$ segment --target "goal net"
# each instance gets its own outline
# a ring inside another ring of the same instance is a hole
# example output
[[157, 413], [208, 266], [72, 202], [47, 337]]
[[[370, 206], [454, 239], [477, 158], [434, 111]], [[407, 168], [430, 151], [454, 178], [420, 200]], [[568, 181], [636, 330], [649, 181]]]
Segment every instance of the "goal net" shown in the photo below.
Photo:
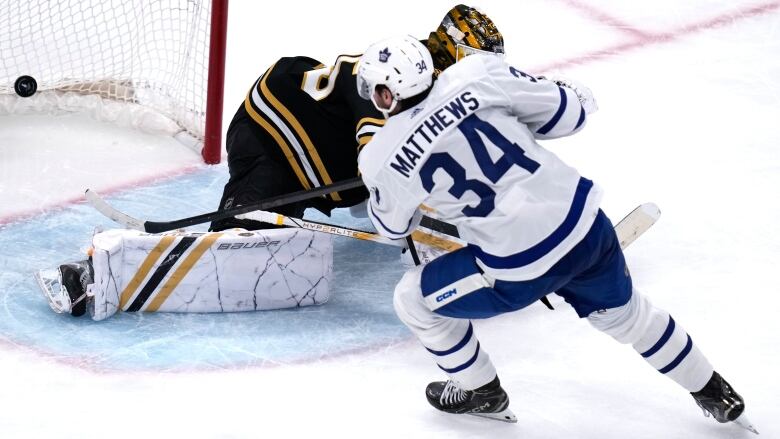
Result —
[[[223, 74], [227, 0], [25, 0], [0, 8], [0, 113], [50, 112], [86, 109], [100, 119], [122, 122], [144, 130], [168, 132], [189, 145], [201, 148], [205, 162], [218, 163], [220, 158]], [[37, 92], [28, 98], [17, 95], [13, 85], [23, 75], [31, 76], [37, 83]]]

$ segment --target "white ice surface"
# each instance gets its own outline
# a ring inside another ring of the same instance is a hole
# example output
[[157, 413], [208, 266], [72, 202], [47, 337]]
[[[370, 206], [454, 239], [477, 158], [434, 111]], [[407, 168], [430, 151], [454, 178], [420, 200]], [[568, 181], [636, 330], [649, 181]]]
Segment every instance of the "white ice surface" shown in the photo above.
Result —
[[[0, 202], [0, 264], [0, 436], [4, 438], [139, 438], [369, 437], [458, 438], [744, 438], [751, 433], [704, 418], [687, 393], [644, 363], [632, 350], [593, 330], [559, 299], [554, 313], [540, 305], [474, 325], [481, 342], [494, 361], [520, 421], [514, 425], [438, 413], [428, 406], [422, 391], [430, 380], [443, 378], [433, 362], [394, 317], [390, 303], [393, 284], [400, 275], [394, 252], [345, 241], [337, 242], [337, 289], [331, 302], [317, 309], [224, 316], [121, 316], [100, 324], [53, 314], [32, 286], [31, 270], [76, 256], [99, 219], [87, 206], [69, 204], [87, 185], [115, 195], [113, 200], [132, 213], [157, 220], [212, 210], [220, 194], [226, 168], [190, 167], [200, 158], [172, 141], [115, 131], [73, 116], [59, 116], [53, 120], [0, 118]], [[606, 189], [604, 209], [614, 220], [644, 200], [656, 202], [664, 212], [659, 222], [626, 252], [636, 286], [673, 315], [718, 369], [746, 399], [750, 417], [766, 439], [780, 437], [779, 411], [780, 325], [777, 318], [780, 199], [780, 1], [668, 0], [642, 4], [614, 0], [486, 1], [479, 3], [505, 34], [509, 62], [532, 74], [551, 68], [581, 80], [593, 90], [601, 108], [580, 135], [545, 144]], [[253, 80], [280, 55], [309, 55], [329, 64], [339, 53], [357, 53], [376, 39], [402, 32], [424, 37], [453, 3], [398, 1], [391, 3], [342, 2], [316, 5], [288, 2], [232, 2], [228, 48], [225, 126]], [[176, 171], [184, 174], [161, 182], [154, 179]], [[342, 212], [335, 220], [350, 221]]]

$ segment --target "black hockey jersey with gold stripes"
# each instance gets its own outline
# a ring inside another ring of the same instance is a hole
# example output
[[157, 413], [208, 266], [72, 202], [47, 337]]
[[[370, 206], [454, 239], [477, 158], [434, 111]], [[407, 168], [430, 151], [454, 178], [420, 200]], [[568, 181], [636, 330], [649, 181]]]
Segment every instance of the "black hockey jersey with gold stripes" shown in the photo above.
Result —
[[[246, 97], [244, 106], [251, 119], [261, 127], [278, 147], [284, 161], [288, 162], [303, 188], [309, 189], [356, 177], [358, 173], [357, 158], [359, 151], [385, 122], [384, 118], [374, 107], [372, 103], [359, 97], [356, 86], [356, 68], [359, 56], [338, 56], [334, 66], [326, 67], [316, 60], [302, 56], [281, 58], [258, 79]], [[351, 206], [367, 199], [367, 193], [363, 188], [328, 195], [333, 207]]]

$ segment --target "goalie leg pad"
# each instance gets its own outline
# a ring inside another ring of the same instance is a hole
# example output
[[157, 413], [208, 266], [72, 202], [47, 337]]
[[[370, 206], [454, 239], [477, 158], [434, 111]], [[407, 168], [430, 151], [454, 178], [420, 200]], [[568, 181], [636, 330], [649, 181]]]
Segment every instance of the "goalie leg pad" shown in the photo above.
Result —
[[328, 300], [332, 273], [332, 238], [328, 235], [297, 229], [281, 229], [251, 231], [235, 230], [211, 233], [181, 233], [151, 234], [130, 230], [110, 230], [93, 236], [95, 281], [88, 290], [94, 301], [93, 320], [102, 320], [119, 311], [178, 312], [224, 312], [266, 310], [322, 304]]

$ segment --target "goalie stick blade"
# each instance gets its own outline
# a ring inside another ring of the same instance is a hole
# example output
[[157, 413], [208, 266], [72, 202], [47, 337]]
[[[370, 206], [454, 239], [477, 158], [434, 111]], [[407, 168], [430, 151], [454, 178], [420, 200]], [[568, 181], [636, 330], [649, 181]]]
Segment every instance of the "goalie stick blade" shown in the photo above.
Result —
[[651, 227], [660, 217], [661, 211], [655, 203], [650, 202], [642, 204], [636, 208], [627, 215], [614, 227], [620, 243], [621, 249], [624, 249]]
[[126, 228], [142, 231], [147, 231], [144, 226], [144, 222], [128, 215], [116, 209], [103, 200], [97, 193], [89, 189], [85, 190], [85, 197], [90, 204], [99, 212], [105, 216]]

